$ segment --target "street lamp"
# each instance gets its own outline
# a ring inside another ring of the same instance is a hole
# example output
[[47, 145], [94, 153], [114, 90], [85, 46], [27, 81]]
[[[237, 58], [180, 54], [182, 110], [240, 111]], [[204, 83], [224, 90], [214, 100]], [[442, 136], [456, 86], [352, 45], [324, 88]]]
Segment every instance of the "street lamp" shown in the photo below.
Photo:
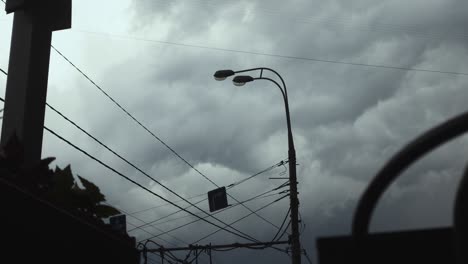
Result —
[[237, 86], [241, 86], [245, 85], [245, 83], [249, 82], [254, 81], [254, 78], [250, 76], [235, 76], [233, 79], [233, 84]]
[[214, 75], [215, 80], [221, 81], [226, 79], [226, 78], [235, 74], [235, 72], [231, 70], [218, 70]]
[[[249, 82], [256, 80], [267, 80], [274, 83], [280, 90], [282, 94], [285, 107], [288, 135], [288, 151], [289, 169], [290, 191], [290, 202], [291, 212], [290, 216], [291, 220], [291, 236], [290, 238], [292, 250], [292, 264], [301, 264], [301, 249], [299, 235], [299, 227], [298, 208], [299, 204], [297, 188], [296, 161], [296, 156], [291, 126], [289, 107], [286, 84], [281, 76], [274, 70], [264, 67], [258, 67], [260, 68], [255, 68], [237, 71], [229, 70], [219, 70], [214, 74], [214, 78], [219, 81], [225, 80], [228, 77], [241, 73], [253, 71], [260, 71], [259, 77], [253, 77], [246, 75], [238, 75], [233, 78], [234, 85], [238, 86], [242, 86]], [[282, 86], [276, 81], [267, 77], [263, 77], [263, 71], [266, 70], [272, 72], [281, 80]]]

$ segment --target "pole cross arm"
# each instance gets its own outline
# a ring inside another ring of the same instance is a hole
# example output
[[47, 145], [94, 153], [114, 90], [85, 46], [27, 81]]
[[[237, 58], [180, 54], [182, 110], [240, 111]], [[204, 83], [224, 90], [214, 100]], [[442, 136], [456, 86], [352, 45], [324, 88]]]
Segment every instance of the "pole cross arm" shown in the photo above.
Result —
[[14, 12], [21, 11], [30, 12], [34, 17], [39, 18], [40, 23], [45, 23], [49, 28], [52, 31], [67, 29], [71, 28], [72, 8], [72, 0], [6, 0], [5, 10], [7, 14]]

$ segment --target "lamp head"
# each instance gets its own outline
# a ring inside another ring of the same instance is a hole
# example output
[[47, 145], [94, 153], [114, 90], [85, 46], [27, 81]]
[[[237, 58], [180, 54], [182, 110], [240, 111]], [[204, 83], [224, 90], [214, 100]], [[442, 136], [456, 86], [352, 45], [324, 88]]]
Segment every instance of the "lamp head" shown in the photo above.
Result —
[[245, 75], [241, 75], [233, 78], [233, 81], [234, 85], [239, 86], [243, 86], [245, 83], [249, 82], [254, 81], [254, 78], [250, 76]]
[[226, 79], [226, 78], [235, 74], [235, 72], [231, 70], [219, 70], [215, 72], [214, 76], [215, 80], [220, 81], [222, 81]]

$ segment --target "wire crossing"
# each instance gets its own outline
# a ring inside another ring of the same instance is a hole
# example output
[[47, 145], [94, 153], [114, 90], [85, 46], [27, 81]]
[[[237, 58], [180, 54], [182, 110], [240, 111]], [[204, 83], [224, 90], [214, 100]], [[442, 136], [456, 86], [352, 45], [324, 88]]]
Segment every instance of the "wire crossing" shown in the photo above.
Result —
[[[172, 202], [158, 194], [145, 187], [137, 182], [103, 162], [69, 141], [56, 133], [52, 130], [44, 126], [44, 129], [59, 139], [63, 141], [83, 154], [94, 160], [98, 163], [130, 182], [145, 190], [155, 196], [167, 202], [180, 209], [182, 209], [186, 212], [196, 217], [209, 224], [222, 229], [232, 234], [247, 240], [256, 241], [248, 235], [234, 228], [231, 228], [239, 233], [232, 231], [210, 221], [200, 217], [192, 212], [184, 209], [178, 205]], [[210, 217], [209, 213], [207, 217]]]
[[[200, 218], [198, 219], [197, 219], [182, 225], [171, 229], [152, 237], [145, 239], [140, 240], [139, 242], [157, 237], [158, 237], [167, 233], [177, 230], [181, 228], [197, 222], [201, 220]], [[242, 202], [240, 203], [245, 203], [269, 193], [274, 191], [277, 190], [278, 187], [273, 189], [257, 195]], [[221, 210], [214, 212], [213, 215], [218, 214], [224, 211], [233, 207], [237, 206], [239, 204], [237, 204], [230, 207], [225, 208]], [[205, 217], [202, 218], [206, 218], [206, 215]]]
[[[212, 184], [218, 188], [221, 187], [218, 185], [184, 158], [177, 152], [159, 137], [151, 131], [144, 125], [135, 117], [130, 113], [120, 104], [111, 96], [106, 92], [95, 82], [77, 66], [72, 62], [68, 58], [52, 45], [50, 47], [54, 50], [72, 66], [88, 80], [100, 91], [130, 118], [162, 144], [175, 155], [192, 169]], [[267, 219], [258, 214], [251, 209], [245, 205], [241, 205], [245, 208], [267, 223], [276, 228], [279, 229], [279, 227]], [[226, 194], [235, 201], [239, 203], [239, 200], [230, 194]], [[185, 199], [178, 195], [177, 195], [180, 198]], [[167, 189], [171, 192], [173, 190]]]
[[[54, 131], [45, 126], [44, 125], [44, 129], [64, 142], [91, 159], [130, 182], [164, 201], [169, 203], [178, 208], [181, 209], [190, 214], [209, 224], [222, 229], [232, 234], [250, 241], [258, 242], [255, 239], [244, 233], [236, 229], [231, 227], [234, 230], [238, 232], [238, 233], [225, 228], [208, 220], [204, 218], [200, 217], [192, 212], [185, 209], [154, 192], [123, 174], [102, 161], [95, 157], [58, 134]], [[0, 101], [4, 102], [4, 99], [0, 97]], [[211, 215], [207, 213], [208, 217]], [[221, 220], [217, 220], [222, 222], [224, 224]]]
[[[137, 217], [133, 216], [129, 214], [124, 210], [120, 208], [110, 204], [106, 202], [103, 202], [106, 204], [115, 208], [124, 214], [141, 222], [146, 223], [145, 221]], [[135, 224], [127, 223], [151, 235], [155, 235], [154, 234], [149, 232], [146, 230], [142, 228], [138, 228]], [[174, 236], [168, 234], [170, 237], [178, 241], [184, 243], [182, 244], [186, 244], [188, 243]], [[176, 245], [175, 244], [169, 241], [162, 238], [158, 238], [165, 242], [172, 245]], [[164, 231], [154, 226], [152, 227], [160, 232]]]
[[[287, 194], [265, 205], [254, 211], [255, 212], [257, 212], [273, 204], [278, 202], [283, 199], [289, 196], [289, 194]], [[219, 232], [221, 230], [219, 229], [193, 242], [192, 244], [195, 244]], [[232, 225], [241, 221], [255, 213], [252, 212], [228, 224], [231, 225]]]
[[[190, 217], [190, 215], [186, 215], [180, 217], [172, 218], [162, 222], [158, 222], [162, 219], [161, 218], [154, 221], [151, 222], [153, 223], [146, 223], [145, 226], [148, 225], [154, 226], [159, 225], [161, 225], [165, 223], [172, 222], [177, 220], [186, 218]], [[279, 195], [281, 193], [272, 193], [274, 194], [269, 194], [255, 199], [253, 200], [258, 200], [267, 198], [273, 196]], [[225, 208], [226, 210], [229, 209], [236, 207], [240, 203], [236, 203], [227, 208]], [[129, 232], [136, 229], [137, 228], [132, 228], [134, 229], [129, 230]], [[202, 214], [198, 213], [196, 214], [200, 215]], [[162, 217], [165, 218], [167, 217]], [[224, 210], [223, 208], [222, 210]], [[178, 212], [180, 212], [179, 210]], [[142, 227], [141, 225], [140, 227]]]
[[[206, 212], [195, 204], [192, 203], [174, 191], [163, 184], [131, 162], [117, 153], [109, 147], [92, 135], [83, 129], [78, 125], [53, 107], [46, 103], [47, 106], [62, 117], [73, 125], [78, 129], [84, 133], [113, 154], [145, 176], [155, 182], [162, 187], [171, 193], [175, 195], [187, 203], [192, 207], [196, 208], [207, 215], [211, 215]], [[225, 224], [224, 222], [215, 217], [212, 217], [221, 223]], [[172, 202], [170, 203], [173, 205], [176, 203]], [[240, 232], [239, 229], [235, 231]]]
[[[62, 117], [88, 136], [90, 137], [102, 146], [128, 164], [147, 177], [152, 180], [165, 189], [199, 210], [209, 216], [211, 215], [205, 211], [192, 203], [169, 188], [155, 179], [135, 165], [111, 149], [95, 137], [93, 136], [53, 107], [46, 103], [47, 106]], [[88, 156], [107, 168], [112, 170], [116, 173], [131, 181], [139, 186], [156, 195], [160, 198], [173, 205], [197, 217], [199, 217], [191, 212], [166, 199], [134, 181], [129, 178], [106, 164], [94, 157], [89, 154], [51, 130], [44, 126], [46, 130], [67, 143], [84, 154]], [[248, 236], [250, 241], [259, 241], [254, 238], [231, 226], [230, 228], [243, 235], [244, 238]], [[214, 219], [223, 224], [225, 224], [223, 221], [215, 217], [211, 217]], [[3, 98], [0, 99], [4, 102]]]
[[[238, 185], [242, 183], [246, 180], [250, 179], [274, 168], [281, 165], [279, 165], [284, 161], [282, 161], [270, 167], [269, 168], [261, 171], [243, 180], [238, 182], [233, 185], [230, 185], [230, 187], [228, 189]], [[149, 224], [150, 224], [154, 223], [171, 216], [176, 214], [182, 212], [182, 210], [179, 210], [159, 218], [155, 220], [148, 223]], [[203, 199], [198, 201], [193, 204], [198, 204], [202, 202], [207, 200], [209, 198], [205, 198]], [[187, 209], [191, 207], [192, 206], [188, 206], [184, 208]], [[235, 205], [240, 204], [243, 202], [239, 202]], [[140, 227], [141, 227], [145, 225], [141, 225]], [[204, 196], [207, 194], [203, 194]]]
[[[251, 201], [256, 200], [267, 198], [273, 196], [275, 196], [282, 193], [278, 193], [268, 194], [274, 190], [271, 190], [259, 195], [241, 202], [229, 206], [213, 213], [215, 215], [236, 207], [242, 203], [246, 203]], [[155, 223], [157, 222], [168, 217], [173, 215], [177, 213], [182, 211], [177, 211], [177, 212], [167, 215], [155, 220], [139, 226], [137, 227], [142, 228], [148, 225], [152, 226], [159, 225], [165, 223], [174, 221], [180, 219], [190, 217], [190, 215], [188, 215], [172, 219], [167, 220], [163, 222]], [[174, 230], [170, 230], [170, 231], [174, 231], [178, 229], [199, 221], [199, 219], [186, 223], [179, 227], [174, 228]], [[128, 231], [130, 232], [137, 229], [137, 228], [132, 229]], [[157, 234], [159, 235], [152, 236], [155, 237], [160, 235], [162, 234]]]

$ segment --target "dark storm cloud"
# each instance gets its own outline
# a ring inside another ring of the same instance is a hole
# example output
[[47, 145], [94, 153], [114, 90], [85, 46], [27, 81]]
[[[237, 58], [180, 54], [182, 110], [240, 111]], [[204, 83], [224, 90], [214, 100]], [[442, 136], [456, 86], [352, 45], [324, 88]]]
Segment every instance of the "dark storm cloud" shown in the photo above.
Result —
[[[97, 82], [127, 109], [185, 158], [219, 184], [229, 184], [287, 157], [284, 111], [279, 91], [271, 83], [258, 81], [239, 88], [227, 81], [215, 82], [211, 76], [216, 69], [267, 66], [279, 71], [287, 82], [298, 158], [301, 210], [306, 227], [302, 243], [313, 256], [316, 236], [348, 234], [356, 201], [370, 179], [396, 151], [425, 130], [466, 109], [468, 77], [464, 76], [336, 64], [136, 41], [125, 45], [101, 44], [107, 50], [93, 50], [94, 39], [81, 51], [90, 63], [86, 69]], [[328, 60], [458, 72], [468, 72], [467, 1], [288, 1], [233, 2], [229, 1], [171, 1], [137, 0], [130, 5], [133, 18], [129, 27], [135, 36], [202, 46]], [[99, 138], [174, 190], [185, 196], [206, 192], [214, 187], [141, 129], [79, 76], [73, 75], [70, 80], [76, 87], [61, 93], [52, 85], [49, 99]], [[375, 230], [424, 227], [450, 224], [453, 193], [464, 165], [468, 141], [463, 138], [436, 151], [410, 168], [385, 195], [378, 207], [372, 226]], [[70, 159], [79, 174], [94, 178], [111, 202], [135, 212], [162, 203], [101, 168], [83, 161], [83, 157], [70, 153], [47, 135], [48, 153], [60, 153], [64, 159]], [[47, 121], [117, 168], [166, 197], [178, 200], [81, 136], [49, 114]], [[277, 184], [267, 178], [279, 175], [281, 167], [232, 191], [241, 201]], [[271, 239], [272, 228], [254, 217], [235, 226], [264, 240]], [[201, 223], [173, 234], [191, 242], [214, 228]], [[250, 260], [259, 253], [242, 251], [218, 256], [224, 264]], [[278, 224], [287, 209], [286, 201], [262, 213]], [[175, 211], [170, 206], [141, 215], [147, 221]], [[273, 253], [257, 259], [271, 263], [284, 263], [287, 259]], [[248, 212], [241, 208], [222, 215], [223, 219], [234, 220]], [[221, 243], [240, 240], [220, 232], [212, 241]], [[97, 59], [112, 61], [112, 66], [99, 69]], [[180, 223], [175, 221], [161, 226], [165, 230]], [[248, 205], [258, 209], [264, 201]], [[148, 236], [140, 230], [139, 239]]]
[[[348, 195], [326, 194], [318, 188], [314, 196], [325, 196], [331, 201], [316, 205], [325, 208], [332, 208], [344, 198], [343, 210], [350, 211], [364, 185], [392, 154], [420, 133], [439, 122], [464, 110], [466, 77], [460, 76], [424, 73], [387, 69], [291, 60], [190, 48], [167, 47], [164, 54], [155, 53], [154, 57], [161, 61], [146, 80], [159, 84], [157, 104], [162, 116], [170, 116], [171, 122], [163, 117], [155, 123], [174, 132], [167, 136], [183, 154], [193, 161], [217, 163], [241, 171], [252, 171], [258, 160], [253, 157], [260, 147], [272, 145], [284, 154], [284, 116], [279, 95], [266, 90], [277, 89], [267, 84], [255, 84], [255, 89], [242, 91], [249, 94], [241, 95], [231, 91], [218, 91], [214, 88], [225, 89], [226, 84], [213, 83], [205, 76], [220, 68], [241, 68], [266, 65], [278, 70], [288, 82], [294, 126], [298, 144], [298, 156], [310, 156], [302, 162], [302, 173], [311, 173], [309, 167], [314, 162], [320, 163], [320, 171], [311, 170], [327, 176], [321, 180], [321, 186], [327, 186], [327, 181], [344, 181], [333, 188], [351, 188]], [[135, 1], [135, 25], [142, 31], [158, 30], [161, 25], [168, 24], [167, 40], [209, 46], [302, 57], [413, 68], [466, 72], [468, 68], [463, 59], [466, 54], [466, 10], [462, 1], [428, 2], [378, 2], [371, 1], [335, 2], [308, 2], [274, 3], [270, 2], [240, 3], [197, 1], [163, 5], [158, 1]], [[449, 168], [462, 166], [465, 141], [439, 151], [414, 166], [397, 185], [402, 189], [420, 185], [429, 173], [451, 175], [446, 177], [451, 184], [456, 181], [457, 174]], [[324, 209], [317, 217], [340, 222], [336, 226], [323, 224], [322, 233], [336, 232], [345, 220], [338, 220], [340, 213]], [[315, 210], [307, 206], [311, 198], [304, 192], [304, 215], [309, 215]], [[137, 107], [143, 116], [155, 117], [144, 104]], [[406, 211], [422, 205], [406, 203]], [[423, 224], [428, 222], [415, 216], [414, 221]], [[153, 151], [148, 149], [141, 152], [144, 156]], [[387, 209], [390, 213], [400, 208]], [[451, 192], [445, 189], [440, 195]], [[246, 130], [254, 124], [255, 128]]]

